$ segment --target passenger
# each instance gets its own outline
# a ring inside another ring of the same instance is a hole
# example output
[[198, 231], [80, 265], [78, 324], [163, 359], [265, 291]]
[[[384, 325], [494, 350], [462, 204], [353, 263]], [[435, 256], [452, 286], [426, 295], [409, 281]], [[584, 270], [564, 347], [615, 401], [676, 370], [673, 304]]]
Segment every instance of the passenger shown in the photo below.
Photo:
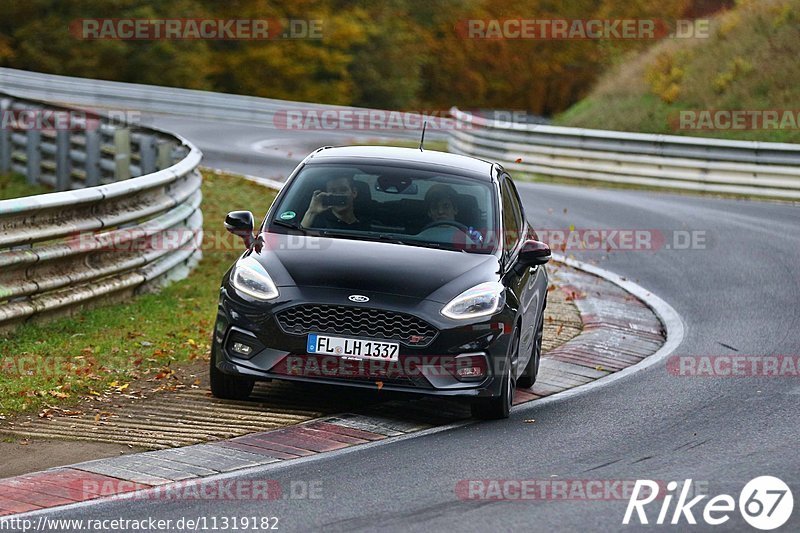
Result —
[[[301, 223], [303, 227], [309, 228], [330, 229], [363, 230], [367, 231], [371, 229], [368, 221], [359, 219], [355, 214], [354, 203], [358, 193], [352, 176], [346, 175], [344, 176], [335, 176], [328, 179], [325, 184], [325, 191], [315, 190]], [[325, 205], [326, 198], [343, 200], [342, 205]]]

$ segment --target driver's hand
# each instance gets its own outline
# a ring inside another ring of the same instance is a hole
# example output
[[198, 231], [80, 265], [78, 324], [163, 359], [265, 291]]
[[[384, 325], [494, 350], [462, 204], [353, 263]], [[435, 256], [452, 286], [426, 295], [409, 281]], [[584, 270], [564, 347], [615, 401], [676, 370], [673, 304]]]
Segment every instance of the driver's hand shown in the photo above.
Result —
[[482, 244], [483, 240], [483, 235], [477, 230], [470, 226], [468, 230], [467, 234], [474, 244], [478, 244], [478, 245]]

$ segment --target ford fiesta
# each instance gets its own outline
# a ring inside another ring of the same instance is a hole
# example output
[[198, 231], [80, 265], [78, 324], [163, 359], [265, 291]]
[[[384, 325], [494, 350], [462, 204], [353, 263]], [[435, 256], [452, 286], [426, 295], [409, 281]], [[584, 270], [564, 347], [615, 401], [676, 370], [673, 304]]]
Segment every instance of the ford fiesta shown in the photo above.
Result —
[[225, 220], [226, 229], [243, 238], [247, 249], [223, 278], [212, 347], [210, 374], [212, 393], [219, 398], [247, 399], [257, 380], [281, 379], [463, 398], [471, 403], [473, 415], [482, 418], [507, 418], [515, 387], [532, 387], [539, 367], [548, 281], [545, 265], [551, 255], [529, 224], [511, 178], [498, 164], [459, 155], [402, 148], [370, 147], [326, 147], [313, 152], [293, 171], [255, 235], [253, 215], [245, 211], [232, 211]]

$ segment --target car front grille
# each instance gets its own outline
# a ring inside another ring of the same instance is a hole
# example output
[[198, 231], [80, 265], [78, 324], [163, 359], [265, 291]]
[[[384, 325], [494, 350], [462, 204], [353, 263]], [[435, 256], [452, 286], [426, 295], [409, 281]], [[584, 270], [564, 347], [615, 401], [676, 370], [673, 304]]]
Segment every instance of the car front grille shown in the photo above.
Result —
[[279, 325], [285, 333], [299, 335], [311, 333], [326, 333], [397, 341], [411, 347], [424, 347], [429, 345], [438, 333], [435, 327], [423, 320], [407, 314], [368, 308], [328, 305], [298, 305], [279, 312], [276, 316]]

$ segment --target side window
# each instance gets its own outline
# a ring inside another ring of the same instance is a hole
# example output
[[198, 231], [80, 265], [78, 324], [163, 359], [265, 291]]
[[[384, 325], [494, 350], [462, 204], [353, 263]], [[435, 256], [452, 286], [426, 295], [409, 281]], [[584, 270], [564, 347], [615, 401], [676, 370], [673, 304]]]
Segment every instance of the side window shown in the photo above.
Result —
[[514, 191], [510, 182], [507, 178], [503, 183], [502, 188], [503, 216], [503, 228], [504, 233], [503, 237], [504, 249], [507, 254], [514, 250], [521, 237], [521, 233], [523, 225], [521, 209]]
[[516, 187], [509, 177], [506, 182], [509, 187], [511, 193], [512, 201], [514, 205], [517, 218], [520, 222], [520, 227], [521, 231], [524, 230], [525, 225], [526, 221], [523, 207]]

